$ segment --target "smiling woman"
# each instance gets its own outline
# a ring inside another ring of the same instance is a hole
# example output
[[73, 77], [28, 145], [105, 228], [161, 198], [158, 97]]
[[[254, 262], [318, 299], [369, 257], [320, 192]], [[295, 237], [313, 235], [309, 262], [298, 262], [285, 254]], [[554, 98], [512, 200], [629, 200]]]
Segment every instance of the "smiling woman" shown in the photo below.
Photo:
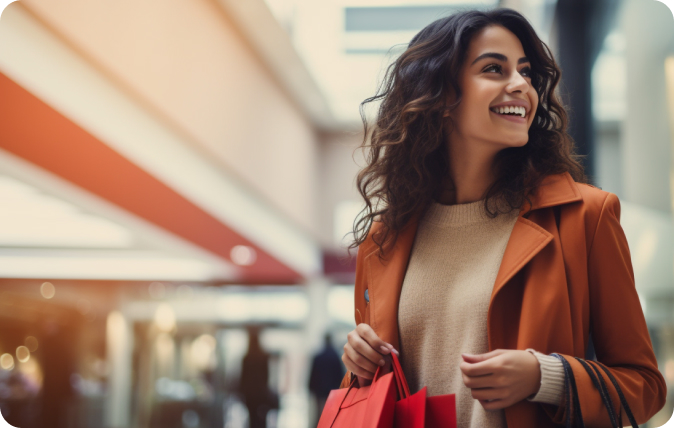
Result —
[[413, 393], [425, 387], [429, 396], [455, 394], [458, 427], [487, 427], [620, 426], [645, 422], [665, 405], [666, 386], [657, 364], [635, 285], [629, 250], [620, 222], [620, 203], [616, 195], [589, 185], [567, 130], [567, 114], [554, 93], [561, 74], [550, 51], [523, 16], [509, 8], [486, 11], [464, 11], [433, 22], [415, 36], [404, 53], [392, 64], [378, 93], [364, 102], [382, 101], [372, 127], [364, 117], [367, 164], [356, 180], [366, 206], [354, 226], [353, 248], [358, 247], [355, 292], [356, 328], [349, 335], [342, 359], [349, 371], [341, 386], [349, 386], [356, 376], [360, 385], [369, 381], [392, 352], [397, 352]]

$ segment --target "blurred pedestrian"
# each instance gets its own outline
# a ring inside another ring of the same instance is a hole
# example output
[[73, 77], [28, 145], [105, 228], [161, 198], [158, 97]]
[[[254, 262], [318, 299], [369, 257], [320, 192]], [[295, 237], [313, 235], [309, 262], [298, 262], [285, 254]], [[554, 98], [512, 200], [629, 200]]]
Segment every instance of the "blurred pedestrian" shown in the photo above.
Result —
[[333, 347], [331, 341], [331, 336], [328, 332], [324, 337], [324, 345], [322, 350], [314, 356], [311, 367], [309, 386], [310, 393], [315, 397], [317, 411], [315, 420], [312, 426], [316, 426], [320, 415], [331, 390], [338, 388], [344, 375], [344, 371], [342, 362], [338, 354]]
[[259, 341], [259, 330], [256, 328], [249, 328], [249, 346], [247, 354], [243, 358], [239, 390], [243, 397], [249, 413], [249, 428], [266, 428], [266, 418], [269, 410], [278, 408], [278, 395], [270, 390], [268, 385], [269, 381], [269, 368], [270, 354], [263, 349]]

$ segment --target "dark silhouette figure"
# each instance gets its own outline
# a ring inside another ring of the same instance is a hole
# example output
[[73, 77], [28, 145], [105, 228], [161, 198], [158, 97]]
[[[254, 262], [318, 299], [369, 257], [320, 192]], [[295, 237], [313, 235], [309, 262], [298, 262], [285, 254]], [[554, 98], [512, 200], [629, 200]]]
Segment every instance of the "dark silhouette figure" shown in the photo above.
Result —
[[249, 413], [249, 428], [266, 428], [266, 416], [268, 411], [273, 408], [278, 408], [278, 399], [276, 394], [271, 392], [268, 387], [269, 375], [269, 365], [270, 355], [263, 350], [259, 342], [259, 331], [256, 329], [249, 329], [249, 346], [247, 354], [243, 358], [239, 390], [243, 397]]
[[309, 389], [315, 398], [317, 405], [317, 412], [314, 427], [318, 424], [323, 408], [331, 390], [338, 389], [344, 375], [344, 371], [341, 359], [332, 346], [330, 333], [325, 335], [324, 347], [319, 353], [314, 356], [312, 363], [309, 384]]

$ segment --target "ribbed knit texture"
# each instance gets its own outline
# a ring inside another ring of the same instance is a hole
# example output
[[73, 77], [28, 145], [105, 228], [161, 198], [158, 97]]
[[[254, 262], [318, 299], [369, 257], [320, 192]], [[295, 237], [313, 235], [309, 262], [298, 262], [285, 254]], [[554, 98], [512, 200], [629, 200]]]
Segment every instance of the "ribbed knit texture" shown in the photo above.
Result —
[[526, 349], [536, 356], [539, 362], [541, 371], [541, 379], [540, 388], [537, 394], [527, 399], [530, 401], [539, 402], [557, 405], [561, 403], [565, 387], [565, 376], [562, 362], [555, 356], [543, 354], [531, 348]]
[[[504, 410], [487, 411], [471, 394], [471, 390], [464, 385], [459, 365], [462, 360], [461, 353], [478, 354], [488, 353], [487, 330], [487, 313], [494, 284], [508, 241], [518, 215], [518, 209], [491, 219], [484, 209], [484, 200], [465, 204], [450, 205], [432, 204], [420, 221], [401, 293], [398, 317], [399, 322], [401, 363], [411, 388], [415, 392], [426, 385], [428, 396], [456, 393], [458, 428], [497, 428], [506, 427]], [[534, 398], [538, 401], [555, 399], [564, 389], [551, 391], [543, 387]], [[540, 369], [555, 368], [554, 361], [545, 360]], [[541, 379], [547, 380], [558, 375], [544, 374]], [[559, 379], [563, 388], [563, 369]], [[555, 357], [548, 356], [560, 363]]]

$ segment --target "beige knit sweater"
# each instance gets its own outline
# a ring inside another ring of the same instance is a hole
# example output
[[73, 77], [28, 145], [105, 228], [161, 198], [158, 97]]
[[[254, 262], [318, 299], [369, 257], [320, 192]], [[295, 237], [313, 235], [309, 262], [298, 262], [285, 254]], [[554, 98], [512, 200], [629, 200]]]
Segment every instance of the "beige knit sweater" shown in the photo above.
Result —
[[[503, 410], [487, 411], [471, 394], [471, 390], [464, 385], [459, 365], [462, 360], [461, 353], [478, 354], [488, 353], [487, 328], [487, 313], [493, 287], [506, 246], [518, 215], [517, 209], [492, 219], [487, 216], [482, 201], [455, 205], [433, 204], [421, 219], [403, 284], [399, 306], [400, 355], [403, 369], [413, 393], [426, 386], [428, 395], [456, 394], [458, 428], [496, 428], [507, 427]], [[556, 357], [539, 353], [529, 349], [539, 360], [542, 378], [539, 392], [528, 400], [559, 405], [564, 389], [564, 373], [562, 363]]]

